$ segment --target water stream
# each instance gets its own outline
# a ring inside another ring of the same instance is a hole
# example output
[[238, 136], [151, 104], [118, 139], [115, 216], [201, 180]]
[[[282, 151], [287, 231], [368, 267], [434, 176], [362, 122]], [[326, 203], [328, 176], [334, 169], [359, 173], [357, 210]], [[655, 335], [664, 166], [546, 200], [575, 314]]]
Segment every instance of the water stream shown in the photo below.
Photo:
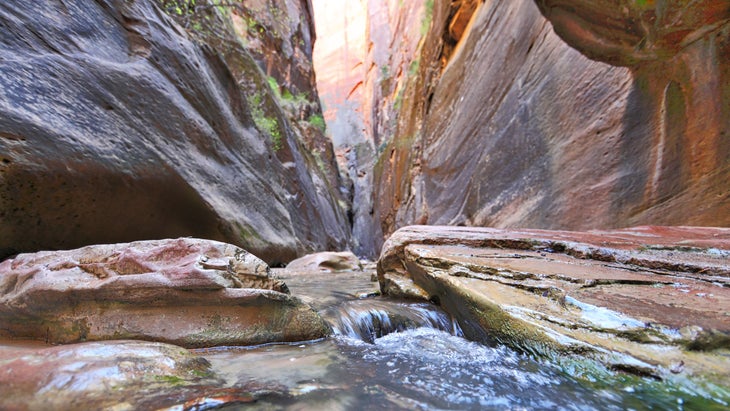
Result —
[[490, 347], [462, 338], [459, 326], [444, 312], [430, 304], [390, 300], [377, 297], [362, 298], [377, 290], [377, 284], [369, 281], [369, 274], [353, 273], [302, 275], [281, 274], [294, 294], [305, 296], [331, 324], [337, 335], [325, 340], [288, 345], [270, 345], [251, 348], [219, 348], [201, 352], [232, 387], [250, 387], [258, 401], [252, 404], [229, 405], [221, 409], [353, 410], [470, 409], [550, 410], [701, 409], [724, 409], [723, 405], [708, 399], [702, 392], [690, 392], [684, 387], [675, 387], [648, 379], [597, 370], [590, 372], [580, 371], [581, 379], [569, 374], [564, 367], [536, 360], [502, 346]]

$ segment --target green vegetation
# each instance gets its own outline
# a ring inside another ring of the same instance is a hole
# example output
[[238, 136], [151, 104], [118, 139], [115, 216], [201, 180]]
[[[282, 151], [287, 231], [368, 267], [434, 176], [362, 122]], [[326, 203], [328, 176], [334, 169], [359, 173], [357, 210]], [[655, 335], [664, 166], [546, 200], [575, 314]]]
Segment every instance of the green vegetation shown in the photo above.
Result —
[[253, 119], [257, 129], [263, 133], [268, 135], [271, 140], [273, 151], [279, 151], [282, 147], [282, 134], [278, 120], [276, 118], [267, 116], [264, 112], [260, 93], [255, 93], [247, 97], [248, 104], [250, 108]]
[[194, 13], [196, 5], [196, 0], [163, 0], [162, 5], [167, 12], [171, 14], [175, 14], [181, 16]]
[[267, 79], [269, 86], [274, 93], [278, 100], [282, 100], [281, 90], [279, 85], [277, 81], [274, 77], [269, 76]]
[[378, 156], [379, 156], [384, 152], [388, 145], [388, 140], [383, 140], [377, 148], [376, 151]]
[[225, 0], [157, 0], [163, 11], [176, 20], [192, 37], [196, 41], [208, 44], [216, 48], [223, 44], [238, 40], [232, 35], [233, 31], [230, 20], [230, 10], [234, 7], [240, 7], [235, 3], [230, 3]]
[[314, 114], [309, 117], [308, 121], [311, 125], [316, 127], [322, 131], [324, 133], [326, 130], [326, 124], [324, 119], [322, 115], [320, 114]]
[[318, 151], [313, 151], [312, 154], [314, 158], [316, 164], [318, 168], [323, 175], [327, 175], [327, 168], [323, 160], [320, 152]]
[[421, 22], [420, 32], [422, 36], [426, 35], [431, 25], [433, 17], [434, 0], [426, 0], [425, 5], [425, 13], [423, 18]]
[[273, 92], [276, 97], [278, 101], [286, 103], [292, 103], [296, 105], [300, 105], [305, 103], [309, 103], [308, 93], [298, 93], [294, 95], [286, 88], [279, 85], [277, 81], [274, 77], [269, 76], [267, 79], [269, 86]]
[[215, 8], [219, 13], [223, 14], [227, 13], [230, 7], [237, 7], [237, 5], [233, 3], [228, 3], [223, 0], [159, 0], [163, 8], [168, 14], [180, 16], [190, 16], [199, 12]]
[[418, 72], [420, 65], [420, 58], [417, 58], [410, 63], [409, 68], [409, 75], [411, 76], [415, 76]]
[[173, 386], [178, 386], [183, 385], [187, 382], [185, 380], [177, 376], [167, 375], [163, 375], [165, 376], [155, 376], [155, 380], [159, 382], [169, 384]]
[[393, 104], [393, 109], [395, 112], [399, 112], [402, 106], [404, 87], [402, 87], [399, 89]]
[[390, 78], [390, 73], [389, 68], [387, 65], [383, 65], [381, 68], [381, 80], [386, 80]]

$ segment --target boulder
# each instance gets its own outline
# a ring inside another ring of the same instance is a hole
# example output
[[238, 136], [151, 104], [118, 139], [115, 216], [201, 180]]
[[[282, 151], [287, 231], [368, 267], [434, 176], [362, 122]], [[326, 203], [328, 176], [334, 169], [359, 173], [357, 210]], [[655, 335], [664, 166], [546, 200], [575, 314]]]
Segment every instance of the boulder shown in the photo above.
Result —
[[109, 409], [118, 410], [155, 409], [177, 406], [177, 409], [198, 409], [194, 406], [217, 404], [251, 402], [253, 398], [240, 392], [230, 392], [221, 388], [222, 382], [213, 372], [208, 361], [182, 348], [168, 344], [133, 341], [115, 341], [111, 342], [92, 342], [56, 347], [40, 346], [36, 347], [0, 344], [0, 408], [7, 410], [32, 410], [51, 409], [56, 410]]
[[730, 359], [725, 355], [730, 345], [730, 229], [690, 227], [639, 227], [621, 230], [580, 232], [424, 226], [413, 226], [398, 230], [385, 244], [377, 267], [382, 294], [431, 300], [456, 317], [469, 339], [506, 344], [524, 352], [556, 359], [587, 358], [615, 370], [667, 379], [695, 376], [706, 378], [722, 387], [730, 383]]
[[290, 295], [284, 283], [269, 277], [269, 268], [262, 260], [233, 245], [207, 240], [182, 238], [174, 240], [155, 240], [121, 244], [88, 246], [77, 250], [23, 254], [0, 263], [0, 336], [37, 339], [57, 343], [128, 338], [172, 343], [188, 347], [258, 344], [272, 342], [309, 340], [322, 337], [330, 333], [327, 325], [310, 307]]
[[312, 254], [299, 258], [289, 263], [286, 268], [291, 271], [323, 271], [332, 272], [358, 270], [362, 270], [362, 266], [359, 259], [353, 253], [349, 252], [324, 252]]

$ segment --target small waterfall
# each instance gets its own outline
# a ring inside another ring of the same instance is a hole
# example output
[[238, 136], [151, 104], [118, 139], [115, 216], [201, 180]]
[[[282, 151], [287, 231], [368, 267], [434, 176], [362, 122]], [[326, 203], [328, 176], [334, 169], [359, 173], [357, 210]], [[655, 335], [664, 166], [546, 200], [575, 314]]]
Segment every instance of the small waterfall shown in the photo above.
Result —
[[463, 335], [458, 325], [449, 315], [439, 308], [429, 303], [421, 302], [413, 302], [393, 301], [382, 299], [363, 299], [359, 300], [347, 301], [337, 306], [328, 309], [321, 313], [324, 319], [329, 322], [335, 334], [342, 335], [371, 343], [376, 339], [391, 333], [423, 327], [437, 329], [459, 336]]

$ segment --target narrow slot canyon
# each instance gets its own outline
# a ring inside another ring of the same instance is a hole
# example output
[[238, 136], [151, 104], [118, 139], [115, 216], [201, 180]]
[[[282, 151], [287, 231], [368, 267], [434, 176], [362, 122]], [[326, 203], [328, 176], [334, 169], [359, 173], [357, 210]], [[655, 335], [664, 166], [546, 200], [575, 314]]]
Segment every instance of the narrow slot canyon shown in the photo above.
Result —
[[464, 409], [723, 410], [730, 404], [730, 2], [706, 0], [245, 0], [2, 0], [0, 12], [0, 410]]

